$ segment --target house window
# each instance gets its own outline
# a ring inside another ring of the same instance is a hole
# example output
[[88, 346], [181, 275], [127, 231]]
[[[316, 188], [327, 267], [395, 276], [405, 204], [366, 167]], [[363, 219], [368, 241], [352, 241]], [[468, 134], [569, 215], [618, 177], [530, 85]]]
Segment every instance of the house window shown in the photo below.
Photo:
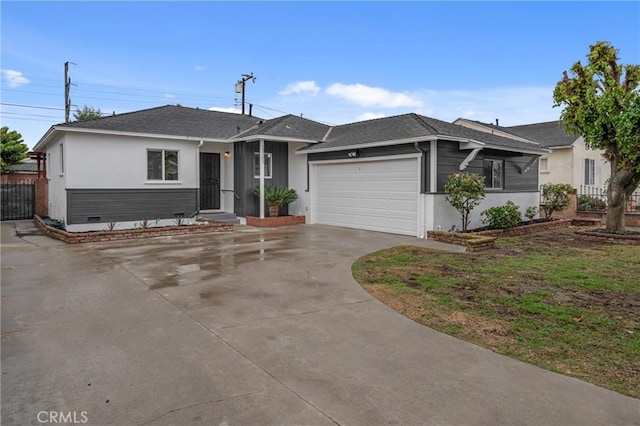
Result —
[[584, 184], [587, 185], [594, 185], [595, 181], [595, 160], [593, 159], [585, 159], [585, 167]]
[[60, 147], [59, 151], [60, 157], [60, 172], [61, 174], [64, 173], [64, 146], [65, 145], [61, 144], [58, 146]]
[[503, 160], [484, 159], [484, 169], [485, 183], [487, 188], [496, 189], [503, 189]]
[[539, 164], [540, 172], [546, 173], [549, 172], [549, 159], [547, 158], [541, 158]]
[[[264, 178], [272, 178], [272, 153], [264, 153]], [[258, 152], [254, 152], [254, 178], [259, 179], [260, 177], [260, 156]]]
[[178, 151], [166, 150], [147, 150], [147, 169], [148, 173], [147, 180], [161, 180], [174, 181], [178, 180]]

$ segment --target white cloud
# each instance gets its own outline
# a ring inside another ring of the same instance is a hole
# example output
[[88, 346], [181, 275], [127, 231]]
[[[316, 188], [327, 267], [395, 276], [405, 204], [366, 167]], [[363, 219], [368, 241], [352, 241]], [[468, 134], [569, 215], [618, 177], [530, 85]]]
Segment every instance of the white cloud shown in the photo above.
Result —
[[241, 110], [235, 107], [211, 107], [207, 109], [211, 111], [225, 112], [240, 114], [241, 112]]
[[31, 81], [24, 76], [23, 76], [22, 72], [13, 70], [6, 69], [2, 69], [1, 71], [5, 81], [9, 87], [14, 88], [27, 84]]
[[166, 94], [163, 96], [167, 99], [171, 99], [175, 98], [175, 96], [171, 94]]
[[326, 93], [332, 96], [341, 98], [355, 103], [359, 105], [369, 107], [374, 106], [388, 108], [413, 107], [422, 107], [422, 101], [412, 94], [397, 92], [392, 92], [382, 88], [368, 86], [361, 84], [349, 84], [335, 83], [326, 88]]
[[306, 94], [314, 96], [320, 92], [321, 88], [313, 81], [300, 81], [298, 82], [290, 83], [278, 94], [285, 96], [293, 94]]
[[386, 114], [377, 112], [364, 112], [356, 117], [357, 121], [362, 121], [376, 119], [386, 117]]
[[206, 70], [206, 67], [200, 65], [196, 65], [194, 68], [195, 71], [202, 71]]

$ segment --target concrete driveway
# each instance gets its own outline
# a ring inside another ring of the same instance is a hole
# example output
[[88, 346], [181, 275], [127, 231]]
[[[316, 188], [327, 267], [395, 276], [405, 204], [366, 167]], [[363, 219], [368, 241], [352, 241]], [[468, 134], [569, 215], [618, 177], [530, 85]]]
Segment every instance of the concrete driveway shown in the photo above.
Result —
[[351, 277], [350, 266], [356, 258], [368, 252], [400, 244], [415, 244], [446, 248], [452, 247], [401, 236], [309, 225], [267, 230], [242, 227], [231, 233], [70, 246], [36, 235], [29, 222], [2, 223], [2, 425], [39, 424], [53, 413], [71, 413], [90, 424], [325, 425], [431, 424], [476, 425], [640, 425], [640, 401], [504, 357], [436, 332], [411, 321], [370, 297]]

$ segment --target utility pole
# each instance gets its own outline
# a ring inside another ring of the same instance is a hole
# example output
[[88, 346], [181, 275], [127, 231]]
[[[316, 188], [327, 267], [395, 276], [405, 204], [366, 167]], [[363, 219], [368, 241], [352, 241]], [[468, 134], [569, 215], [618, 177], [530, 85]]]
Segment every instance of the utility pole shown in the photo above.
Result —
[[65, 92], [65, 122], [69, 122], [70, 110], [71, 106], [70, 93], [71, 80], [68, 74], [69, 70], [69, 64], [77, 65], [76, 64], [68, 61], [64, 65], [64, 78], [65, 84], [64, 82]]
[[235, 89], [236, 93], [242, 93], [242, 98], [241, 102], [242, 106], [241, 108], [242, 112], [242, 115], [245, 115], [245, 92], [246, 82], [250, 80], [255, 84], [256, 79], [252, 73], [248, 74], [242, 74], [242, 78], [236, 83]]

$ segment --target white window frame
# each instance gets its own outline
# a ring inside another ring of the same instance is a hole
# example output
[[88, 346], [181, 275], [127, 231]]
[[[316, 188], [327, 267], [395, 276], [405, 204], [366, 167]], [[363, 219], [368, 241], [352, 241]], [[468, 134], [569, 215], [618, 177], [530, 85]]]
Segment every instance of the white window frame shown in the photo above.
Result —
[[[180, 155], [179, 150], [171, 149], [156, 149], [149, 148], [147, 151], [147, 181], [154, 182], [179, 182], [180, 171], [179, 162]], [[161, 152], [161, 164], [162, 170], [160, 179], [150, 178], [149, 175], [149, 152]], [[166, 152], [175, 152], [176, 156], [176, 179], [167, 179], [166, 162], [167, 161], [166, 156]]]
[[[549, 167], [549, 158], [547, 157], [544, 157], [540, 158], [539, 166], [541, 174], [542, 173], [548, 173], [550, 172]], [[544, 168], [543, 166], [544, 164]]]
[[595, 159], [590, 159], [586, 158], [584, 162], [584, 185], [591, 186], [595, 185]]
[[[484, 173], [484, 166], [485, 162], [491, 162], [492, 166], [492, 171], [489, 177], [485, 175], [486, 180], [485, 181], [485, 185], [486, 189], [493, 190], [503, 190], [505, 186], [505, 179], [504, 160], [502, 159], [485, 158], [483, 161], [483, 175]], [[501, 168], [501, 186], [494, 186], [493, 177], [493, 169], [495, 163], [499, 163]]]
[[[272, 179], [273, 171], [273, 158], [272, 153], [265, 152], [264, 155], [265, 164], [264, 165], [264, 179]], [[259, 152], [254, 152], [254, 179], [259, 179], [260, 177], [259, 172], [260, 168], [259, 159], [260, 155]]]
[[60, 175], [63, 175], [65, 171], [64, 166], [65, 166], [64, 161], [64, 144], [62, 143], [61, 142], [59, 146], [60, 164]]

